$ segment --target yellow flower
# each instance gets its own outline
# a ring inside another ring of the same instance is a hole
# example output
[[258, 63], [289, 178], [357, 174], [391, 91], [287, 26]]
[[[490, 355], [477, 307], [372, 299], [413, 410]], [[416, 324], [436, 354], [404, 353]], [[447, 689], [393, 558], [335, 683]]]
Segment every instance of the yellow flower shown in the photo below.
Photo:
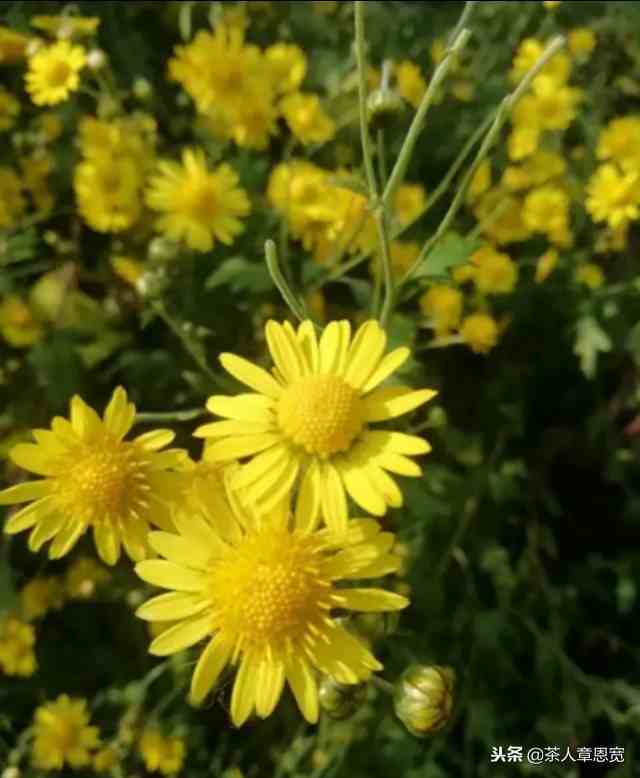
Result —
[[30, 23], [35, 28], [48, 33], [55, 37], [62, 39], [67, 39], [77, 37], [87, 37], [95, 34], [100, 24], [100, 17], [85, 17], [66, 15], [57, 16], [45, 15], [35, 16], [31, 18]]
[[[392, 274], [396, 279], [401, 279], [417, 260], [421, 251], [420, 245], [414, 241], [405, 241], [393, 240], [390, 246], [390, 258]], [[375, 266], [375, 274], [380, 269], [379, 258]]]
[[94, 771], [99, 773], [104, 772], [111, 772], [113, 768], [117, 766], [119, 762], [119, 757], [118, 752], [114, 746], [105, 746], [95, 753], [93, 760], [93, 767]]
[[623, 169], [633, 171], [640, 171], [640, 116], [634, 115], [612, 119], [600, 135], [596, 151], [598, 159], [615, 161], [620, 164]]
[[[521, 43], [514, 58], [512, 70], [510, 72], [510, 78], [513, 83], [519, 82], [534, 66], [544, 51], [545, 46], [540, 40], [533, 38], [525, 38]], [[559, 52], [550, 59], [540, 73], [550, 76], [558, 83], [563, 83], [567, 81], [571, 68], [571, 59], [563, 52]]]
[[535, 283], [543, 283], [550, 275], [557, 265], [559, 260], [558, 253], [555, 249], [548, 249], [539, 259], [536, 266], [535, 277]]
[[469, 264], [463, 264], [454, 267], [451, 272], [453, 280], [458, 284], [464, 284], [470, 281], [472, 281], [475, 274], [475, 268]]
[[593, 263], [586, 263], [577, 267], [575, 273], [575, 280], [592, 290], [596, 290], [602, 286], [604, 282], [604, 275], [600, 267]]
[[420, 306], [424, 314], [432, 319], [437, 336], [445, 336], [458, 327], [462, 313], [463, 305], [463, 297], [459, 290], [445, 284], [435, 284], [420, 299]]
[[176, 737], [164, 737], [157, 729], [147, 728], [143, 732], [138, 745], [138, 750], [144, 761], [146, 770], [150, 772], [159, 772], [165, 775], [171, 775], [179, 772], [182, 768], [185, 751], [185, 745], [183, 739]]
[[158, 451], [172, 441], [174, 434], [169, 430], [155, 430], [139, 436], [131, 442], [122, 440], [132, 426], [136, 407], [128, 402], [126, 392], [120, 386], [113, 394], [102, 419], [76, 395], [72, 398], [70, 420], [55, 416], [50, 430], [34, 430], [35, 444], [18, 444], [9, 454], [16, 465], [46, 478], [18, 484], [0, 492], [0, 505], [30, 502], [27, 506], [11, 516], [5, 524], [5, 533], [14, 534], [31, 528], [29, 548], [37, 552], [45, 542], [54, 539], [48, 553], [51, 559], [67, 554], [82, 534], [91, 526], [99, 555], [110, 566], [119, 559], [121, 542], [127, 554], [134, 560], [143, 559], [147, 554], [146, 538], [150, 522], [162, 527], [170, 526], [167, 503], [178, 499], [183, 477], [168, 471], [179, 466], [185, 454], [177, 449]]
[[144, 274], [145, 270], [144, 265], [133, 257], [125, 256], [115, 256], [110, 259], [111, 267], [116, 275], [122, 280], [131, 286], [135, 287]]
[[595, 48], [597, 40], [595, 33], [590, 28], [584, 27], [569, 30], [568, 37], [568, 46], [571, 53], [576, 57], [584, 59], [588, 58]]
[[[254, 711], [263, 719], [272, 713], [287, 681], [303, 715], [310, 723], [318, 720], [318, 696], [316, 671], [333, 676], [340, 683], [355, 684], [382, 667], [366, 647], [330, 615], [332, 610], [395, 611], [409, 604], [405, 597], [376, 588], [340, 588], [337, 583], [381, 576], [398, 569], [400, 559], [392, 553], [393, 535], [382, 532], [374, 519], [352, 519], [343, 533], [315, 529], [315, 511], [307, 496], [299, 501], [294, 518], [289, 516], [288, 503], [280, 501], [267, 516], [253, 513], [229, 487], [226, 495], [212, 492], [200, 512], [178, 512], [174, 518], [178, 534], [151, 532], [149, 541], [163, 559], [140, 562], [135, 570], [146, 582], [171, 590], [144, 603], [136, 615], [150, 621], [180, 620], [154, 640], [149, 651], [156, 656], [167, 656], [207, 639], [208, 643], [200, 655], [191, 681], [190, 702], [201, 704], [228, 663], [238, 667], [231, 699], [231, 718], [240, 727]], [[226, 487], [234, 479], [230, 471]]]
[[64, 584], [66, 595], [72, 599], [87, 599], [92, 597], [98, 587], [110, 580], [110, 573], [93, 559], [86, 557], [81, 557], [73, 562], [71, 566], [66, 571], [64, 579]]
[[29, 42], [29, 38], [6, 27], [0, 25], [0, 64], [14, 64], [24, 59], [27, 45]]
[[514, 127], [511, 132], [508, 139], [508, 148], [509, 158], [515, 161], [518, 161], [531, 155], [537, 150], [540, 137], [540, 132], [538, 128], [534, 126], [527, 126], [523, 125]]
[[35, 318], [29, 306], [16, 295], [9, 295], [0, 302], [0, 335], [12, 346], [18, 348], [29, 347], [41, 339], [43, 334], [42, 326]]
[[169, 78], [180, 83], [195, 102], [199, 112], [206, 113], [213, 111], [224, 114], [230, 124], [259, 90], [271, 92], [270, 70], [257, 46], [245, 45], [243, 29], [222, 24], [217, 25], [214, 34], [200, 30], [188, 45], [175, 47], [175, 57], [169, 61]]
[[622, 172], [615, 164], [607, 164], [599, 166], [587, 185], [586, 208], [594, 221], [599, 222], [606, 221], [611, 228], [615, 230], [632, 221], [638, 219], [640, 202], [640, 175], [637, 171]]
[[35, 641], [35, 631], [32, 626], [9, 614], [0, 617], [0, 669], [5, 675], [27, 677], [33, 675], [37, 668], [37, 664], [33, 648]]
[[535, 189], [528, 193], [523, 203], [522, 217], [525, 224], [534, 232], [545, 234], [551, 237], [566, 230], [569, 216], [569, 198], [564, 190], [556, 186], [547, 185]]
[[306, 94], [298, 92], [287, 96], [280, 102], [280, 108], [290, 130], [304, 145], [325, 143], [334, 137], [336, 129], [333, 120], [324, 113], [318, 96], [313, 94]]
[[22, 192], [22, 185], [20, 180], [14, 171], [8, 167], [0, 166], [0, 229], [11, 229], [16, 227], [26, 208], [26, 202]]
[[462, 323], [460, 333], [463, 339], [469, 346], [474, 353], [483, 354], [488, 353], [497, 343], [499, 331], [497, 323], [490, 315], [482, 313], [475, 313], [465, 318]]
[[477, 168], [471, 180], [466, 196], [467, 202], [472, 203], [476, 201], [481, 196], [488, 191], [491, 185], [492, 176], [491, 163], [489, 159], [484, 159]]
[[475, 268], [473, 279], [476, 287], [481, 294], [503, 294], [512, 292], [518, 280], [518, 269], [507, 254], [497, 252], [492, 246], [484, 246], [476, 251], [471, 257], [471, 261]]
[[58, 610], [64, 605], [64, 590], [60, 580], [54, 577], [36, 577], [27, 583], [20, 592], [20, 599], [22, 614], [29, 620], [41, 618], [51, 610]]
[[502, 182], [505, 187], [513, 191], [517, 191], [546, 183], [552, 179], [564, 177], [566, 170], [566, 161], [557, 153], [545, 150], [538, 150], [529, 156], [527, 160], [520, 166], [508, 166], [503, 175]]
[[393, 204], [394, 214], [398, 222], [402, 226], [407, 226], [417, 219], [424, 209], [426, 204], [426, 196], [424, 188], [418, 184], [403, 184], [397, 190], [393, 199]]
[[581, 90], [567, 86], [558, 82], [553, 76], [541, 74], [535, 77], [531, 85], [532, 94], [525, 95], [514, 107], [512, 118], [513, 124], [519, 129], [558, 131], [567, 129], [577, 114], [577, 107], [583, 96]]
[[172, 161], [164, 161], [159, 164], [159, 173], [152, 178], [147, 194], [147, 205], [163, 214], [157, 221], [157, 228], [173, 241], [183, 240], [189, 248], [200, 251], [211, 251], [217, 239], [228, 246], [244, 228], [240, 219], [249, 213], [250, 205], [246, 192], [237, 186], [239, 177], [228, 164], [222, 164], [212, 171], [208, 169], [204, 153], [201, 149], [184, 149], [182, 156], [182, 165]]
[[414, 391], [404, 386], [378, 386], [404, 363], [411, 353], [408, 348], [398, 348], [383, 357], [388, 336], [374, 320], [361, 325], [352, 341], [349, 321], [333, 321], [324, 329], [319, 345], [312, 322], [306, 321], [295, 331], [291, 325], [269, 321], [265, 327], [267, 343], [276, 366], [275, 377], [244, 359], [228, 353], [219, 358], [227, 371], [256, 392], [233, 397], [215, 396], [208, 400], [209, 411], [230, 420], [208, 424], [195, 431], [197, 436], [217, 439], [207, 451], [211, 460], [223, 462], [246, 457], [252, 460], [239, 471], [235, 484], [266, 511], [290, 493], [299, 474], [301, 478], [300, 495], [315, 513], [321, 508], [326, 523], [336, 531], [345, 529], [347, 518], [346, 491], [363, 510], [382, 516], [388, 508], [402, 505], [402, 492], [385, 471], [417, 477], [422, 471], [408, 456], [427, 453], [431, 449], [424, 439], [387, 430], [370, 430], [370, 422], [386, 421], [412, 411], [437, 394], [429, 389]]
[[63, 769], [65, 763], [74, 769], [90, 765], [92, 757], [90, 752], [98, 746], [98, 727], [89, 726], [90, 717], [87, 708], [86, 700], [70, 698], [67, 694], [62, 694], [54, 701], [42, 705], [36, 709], [34, 720], [34, 740], [32, 748], [32, 759], [34, 767], [45, 770]]
[[406, 60], [399, 63], [395, 68], [395, 74], [397, 82], [397, 89], [401, 96], [411, 105], [417, 109], [426, 91], [426, 83], [422, 75], [419, 67], [411, 61]]
[[483, 224], [483, 234], [493, 243], [500, 245], [525, 240], [530, 236], [531, 232], [528, 226], [524, 223], [522, 216], [522, 201], [518, 198], [497, 187], [487, 191], [474, 206], [474, 213], [478, 221]]
[[298, 46], [279, 42], [269, 47], [265, 52], [265, 58], [271, 70], [271, 78], [274, 86], [274, 90], [278, 93], [286, 93], [296, 91], [304, 79], [307, 68], [307, 61], [304, 53]]
[[105, 233], [123, 231], [130, 228], [140, 217], [142, 205], [141, 196], [142, 179], [139, 167], [133, 158], [124, 157], [119, 159], [98, 158], [84, 161], [77, 165], [74, 175], [74, 187], [77, 200], [78, 210], [84, 221], [94, 230]]
[[12, 94], [2, 87], [0, 87], [0, 131], [11, 129], [15, 123], [16, 119], [20, 112], [20, 103]]
[[68, 41], [62, 41], [39, 49], [29, 60], [29, 69], [25, 77], [27, 90], [36, 105], [53, 105], [66, 100], [70, 93], [78, 89], [80, 81], [79, 74], [86, 63], [85, 50], [80, 46], [72, 46]]

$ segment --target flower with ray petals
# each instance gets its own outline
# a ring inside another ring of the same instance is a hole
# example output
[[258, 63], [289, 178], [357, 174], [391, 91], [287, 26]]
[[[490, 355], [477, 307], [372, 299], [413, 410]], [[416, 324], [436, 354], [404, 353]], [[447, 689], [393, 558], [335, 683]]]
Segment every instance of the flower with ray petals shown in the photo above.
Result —
[[350, 519], [347, 531], [337, 534], [325, 529], [318, 530], [308, 504], [299, 501], [294, 518], [289, 516], [288, 501], [281, 502], [268, 514], [257, 515], [231, 488], [233, 467], [226, 478], [227, 496], [212, 491], [213, 499], [203, 502], [200, 510], [178, 511], [174, 517], [177, 533], [151, 532], [148, 542], [164, 558], [140, 562], [135, 569], [143, 580], [169, 590], [141, 605], [136, 615], [152, 622], [178, 621], [155, 638], [149, 652], [165, 657], [207, 639], [191, 680], [190, 700], [195, 706], [203, 702], [227, 664], [238, 668], [231, 699], [231, 718], [240, 727], [254, 711], [263, 719], [272, 713], [287, 681], [303, 715], [310, 722], [318, 721], [317, 671], [333, 676], [339, 683], [356, 684], [382, 668], [370, 651], [330, 614], [335, 609], [371, 612], [400, 610], [409, 603], [404, 596], [376, 588], [339, 588], [338, 583], [386, 575], [398, 569], [401, 558], [391, 553], [395, 536], [381, 531], [374, 519]]
[[207, 449], [208, 460], [222, 462], [242, 458], [252, 458], [236, 475], [234, 485], [242, 489], [267, 512], [289, 493], [299, 475], [301, 480], [299, 497], [314, 515], [321, 509], [327, 524], [334, 530], [345, 530], [347, 518], [347, 492], [360, 507], [375, 515], [384, 515], [388, 506], [399, 507], [403, 501], [399, 487], [386, 471], [407, 476], [419, 476], [422, 470], [408, 456], [428, 453], [430, 446], [422, 438], [393, 431], [370, 429], [369, 424], [392, 419], [416, 409], [437, 394], [429, 389], [416, 391], [404, 386], [379, 386], [409, 358], [409, 348], [399, 348], [384, 356], [387, 336], [378, 323], [372, 320], [363, 324], [352, 338], [349, 321], [331, 321], [318, 341], [311, 321], [304, 322], [297, 331], [288, 323], [267, 322], [266, 339], [276, 367], [274, 376], [237, 355], [223, 353], [220, 358], [225, 369], [255, 392], [234, 397], [214, 396], [209, 399], [208, 410], [228, 420], [204, 425], [195, 432], [197, 436], [216, 439]]
[[213, 171], [209, 171], [202, 149], [184, 149], [182, 157], [182, 165], [172, 161], [160, 162], [158, 175], [152, 178], [147, 196], [147, 205], [162, 214], [158, 220], [158, 229], [171, 239], [177, 241], [184, 240], [191, 249], [202, 251], [212, 250], [216, 239], [229, 246], [244, 227], [239, 219], [249, 213], [250, 205], [246, 192], [237, 186], [238, 176], [229, 165], [223, 164]]
[[74, 768], [85, 766], [91, 762], [91, 751], [98, 747], [98, 727], [88, 725], [90, 720], [86, 700], [71, 698], [64, 693], [56, 699], [37, 708], [35, 715], [33, 751], [33, 763], [35, 767], [45, 770], [62, 769], [65, 763]]
[[122, 440], [131, 428], [136, 413], [135, 406], [128, 402], [125, 390], [120, 387], [115, 390], [102, 418], [76, 395], [71, 402], [70, 420], [55, 416], [50, 430], [33, 430], [35, 444], [18, 444], [10, 451], [10, 457], [21, 467], [45, 478], [21, 483], [0, 492], [0, 505], [31, 502], [13, 515], [5, 523], [5, 532], [11, 534], [30, 529], [29, 548], [37, 552], [48, 540], [53, 540], [49, 550], [50, 559], [60, 558], [68, 553], [83, 533], [91, 526], [99, 555], [107, 564], [114, 565], [119, 558], [121, 543], [131, 559], [138, 561], [147, 555], [146, 539], [150, 522], [164, 528], [171, 527], [169, 504], [179, 498], [184, 480], [182, 473], [170, 471], [181, 466], [187, 454], [179, 449], [158, 450], [172, 442], [174, 433], [169, 430], [154, 430], [141, 435], [131, 441]]
[[73, 46], [67, 41], [61, 41], [50, 46], [42, 48], [29, 59], [29, 70], [26, 76], [26, 87], [35, 105], [53, 105], [66, 100], [70, 93], [78, 89], [80, 82], [79, 74], [86, 63], [85, 49], [80, 46]]

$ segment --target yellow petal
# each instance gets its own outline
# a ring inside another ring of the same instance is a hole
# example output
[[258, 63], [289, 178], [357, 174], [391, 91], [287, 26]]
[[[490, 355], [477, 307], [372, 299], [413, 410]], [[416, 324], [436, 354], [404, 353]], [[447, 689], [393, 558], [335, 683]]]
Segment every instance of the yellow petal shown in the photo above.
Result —
[[199, 705], [205, 698], [217, 681], [220, 674], [228, 662], [232, 653], [230, 645], [216, 636], [207, 646], [199, 658], [191, 680], [190, 701], [193, 705]]
[[369, 444], [379, 452], [388, 451], [405, 455], [419, 455], [428, 453], [432, 450], [430, 444], [422, 438], [412, 435], [384, 430], [368, 430], [365, 436], [366, 443]]
[[119, 537], [111, 526], [106, 523], [101, 525], [94, 525], [93, 529], [95, 545], [99, 555], [104, 562], [109, 565], [114, 565], [118, 560], [120, 553], [120, 544]]
[[136, 616], [149, 621], [175, 621], [196, 615], [209, 606], [208, 601], [200, 595], [187, 592], [169, 592], [157, 596], [147, 601], [137, 609]]
[[66, 522], [66, 518], [58, 513], [53, 513], [40, 519], [30, 534], [28, 542], [29, 549], [34, 552], [39, 551], [43, 544], [53, 538]]
[[323, 672], [332, 676], [340, 683], [352, 684], [367, 678], [372, 671], [381, 670], [382, 666], [361, 642], [342, 627], [334, 624], [331, 628], [326, 630], [326, 641], [318, 640], [314, 645], [312, 651], [318, 667]]
[[332, 321], [327, 326], [322, 333], [319, 346], [319, 360], [320, 364], [319, 371], [322, 374], [330, 374], [334, 373], [339, 359], [339, 355], [341, 335], [341, 330], [338, 321]]
[[313, 673], [305, 660], [292, 656], [287, 659], [286, 674], [287, 680], [302, 714], [307, 721], [313, 724], [317, 723], [319, 711], [317, 685]]
[[217, 441], [207, 448], [207, 456], [210, 462], [221, 462], [234, 460], [245, 457], [251, 456], [279, 443], [282, 439], [280, 433], [262, 433], [258, 434], [235, 437]]
[[385, 333], [380, 326], [377, 321], [372, 320], [362, 324], [355, 336], [349, 352], [345, 375], [346, 381], [355, 388], [361, 388], [377, 366], [385, 350], [387, 338]]
[[269, 489], [257, 488], [261, 486], [260, 481], [247, 491], [249, 499], [255, 501], [257, 509], [261, 512], [269, 512], [286, 497], [290, 494], [297, 476], [299, 468], [299, 462], [295, 459], [290, 459], [286, 462], [278, 481], [274, 483], [269, 483]]
[[230, 353], [222, 353], [219, 358], [224, 368], [239, 381], [259, 393], [275, 399], [279, 398], [283, 391], [282, 387], [268, 372], [245, 359]]
[[351, 588], [349, 589], [342, 589], [336, 592], [336, 598], [339, 604], [339, 607], [357, 611], [368, 612], [393, 611], [403, 609], [409, 604], [409, 600], [405, 597], [395, 593], [375, 588]]
[[11, 449], [9, 455], [12, 461], [20, 467], [38, 475], [49, 476], [59, 474], [60, 468], [45, 449], [35, 444], [22, 443], [24, 444], [18, 444]]
[[319, 373], [319, 348], [314, 326], [311, 322], [307, 320], [301, 323], [297, 335], [301, 350], [304, 356], [306, 371], [307, 375]]
[[221, 417], [250, 422], [256, 421], [261, 422], [267, 422], [272, 420], [273, 401], [268, 397], [257, 394], [241, 394], [233, 397], [218, 395], [209, 398], [206, 405], [207, 409], [212, 413]]
[[49, 549], [49, 559], [60, 559], [70, 551], [87, 528], [82, 522], [74, 521], [68, 521], [66, 525], [59, 532]]
[[202, 617], [184, 621], [162, 632], [149, 646], [149, 653], [158, 656], [166, 656], [185, 649], [197, 643], [211, 633], [211, 616], [208, 614]]
[[166, 532], [159, 532], [155, 531], [149, 533], [148, 538], [149, 545], [159, 554], [169, 561], [182, 566], [199, 569], [206, 569], [212, 557], [207, 546], [203, 546], [178, 535]]
[[258, 454], [248, 463], [242, 466], [234, 475], [231, 482], [234, 489], [242, 489], [247, 487], [259, 480], [268, 476], [272, 471], [276, 470], [280, 472], [284, 463], [290, 456], [289, 450], [284, 446], [275, 446], [267, 450]]
[[49, 515], [57, 510], [57, 506], [55, 496], [51, 495], [43, 498], [23, 508], [12, 515], [7, 519], [4, 529], [5, 533], [10, 534], [15, 534], [30, 528], [41, 519]]
[[367, 469], [367, 474], [372, 484], [381, 495], [388, 506], [395, 508], [403, 507], [403, 496], [401, 491], [394, 480], [381, 468], [375, 465], [368, 464]]
[[256, 690], [256, 712], [259, 717], [264, 718], [268, 717], [273, 711], [282, 693], [285, 678], [284, 667], [284, 663], [278, 660], [270, 661], [265, 658], [260, 664], [258, 668]]
[[117, 439], [121, 439], [126, 435], [132, 426], [136, 411], [135, 406], [128, 402], [127, 393], [122, 387], [117, 387], [113, 394], [109, 403], [103, 414], [104, 422], [107, 427]]
[[346, 497], [341, 479], [336, 469], [331, 464], [327, 463], [324, 467], [321, 476], [321, 507], [323, 516], [328, 527], [333, 531], [337, 533], [341, 533], [345, 531], [347, 526], [347, 506]]
[[175, 439], [175, 434], [173, 431], [166, 429], [158, 429], [143, 434], [135, 438], [135, 442], [146, 450], [155, 451], [168, 445]]
[[297, 498], [295, 512], [295, 524], [297, 528], [306, 532], [311, 532], [316, 526], [320, 508], [320, 498], [321, 490], [320, 469], [316, 462], [312, 462], [307, 469], [301, 483]]
[[362, 393], [368, 393], [376, 387], [403, 365], [410, 355], [410, 350], [404, 346], [389, 353], [383, 357], [374, 371], [366, 381], [362, 388]]
[[281, 325], [271, 319], [266, 325], [265, 332], [268, 346], [274, 362], [279, 372], [289, 384], [297, 381], [304, 376], [304, 368], [301, 356], [297, 348], [297, 343], [293, 343], [291, 338]]
[[77, 435], [83, 440], [90, 440], [95, 438], [102, 430], [102, 421], [96, 412], [82, 400], [81, 396], [75, 395], [71, 398], [70, 409], [70, 420], [73, 428]]
[[233, 723], [236, 727], [241, 727], [253, 711], [255, 704], [256, 690], [255, 663], [250, 655], [246, 654], [242, 659], [234, 684], [231, 701], [231, 715]]
[[206, 578], [200, 573], [168, 561], [153, 559], [138, 563], [135, 568], [136, 572], [140, 578], [149, 583], [167, 589], [189, 592], [200, 592], [206, 590]]
[[396, 474], [411, 477], [419, 477], [422, 472], [420, 467], [410, 459], [402, 455], [391, 452], [387, 452], [376, 457], [376, 464], [385, 469]]
[[0, 505], [9, 505], [39, 499], [48, 495], [52, 492], [53, 488], [51, 481], [47, 480], [40, 480], [21, 483], [0, 491]]
[[259, 422], [252, 421], [252, 422], [233, 420], [215, 422], [203, 425], [197, 428], [194, 434], [195, 437], [204, 438], [221, 438], [231, 436], [248, 435], [267, 432], [274, 429], [274, 423], [272, 419]]
[[384, 421], [408, 413], [431, 399], [438, 393], [434, 390], [426, 389], [414, 391], [406, 387], [394, 387], [378, 389], [362, 399], [364, 415], [365, 420], [369, 422]]
[[381, 516], [385, 514], [386, 510], [386, 503], [369, 481], [366, 470], [355, 465], [355, 466], [344, 466], [340, 467], [340, 474], [347, 490], [352, 499], [364, 510], [377, 516]]

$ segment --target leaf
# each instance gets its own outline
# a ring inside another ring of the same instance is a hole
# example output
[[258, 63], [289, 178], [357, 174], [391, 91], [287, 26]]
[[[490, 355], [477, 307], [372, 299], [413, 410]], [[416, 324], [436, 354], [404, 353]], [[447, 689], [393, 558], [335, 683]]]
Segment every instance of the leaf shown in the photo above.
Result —
[[243, 257], [237, 256], [225, 260], [216, 271], [209, 276], [205, 284], [205, 288], [211, 290], [221, 286], [228, 286], [235, 292], [247, 291], [258, 293], [268, 291], [272, 286], [272, 282], [265, 264], [251, 262]]
[[593, 316], [586, 316], [578, 320], [574, 352], [579, 358], [581, 370], [587, 378], [593, 378], [596, 371], [598, 354], [611, 351], [612, 343], [610, 339]]
[[456, 266], [466, 263], [470, 257], [482, 244], [481, 239], [472, 239], [466, 238], [454, 232], [449, 232], [440, 239], [428, 254], [414, 273], [414, 277], [421, 278], [441, 277], [446, 276], [448, 270]]

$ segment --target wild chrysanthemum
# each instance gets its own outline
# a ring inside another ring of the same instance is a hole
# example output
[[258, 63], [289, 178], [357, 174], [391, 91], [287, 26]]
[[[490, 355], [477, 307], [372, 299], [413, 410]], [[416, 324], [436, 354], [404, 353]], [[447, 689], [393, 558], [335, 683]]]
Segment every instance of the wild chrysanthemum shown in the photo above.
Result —
[[280, 94], [296, 91], [306, 76], [307, 62], [304, 52], [296, 45], [279, 42], [269, 47], [265, 52], [265, 58], [270, 70], [274, 91]]
[[92, 757], [90, 752], [98, 746], [98, 727], [90, 726], [86, 700], [71, 698], [64, 693], [54, 701], [41, 706], [36, 709], [34, 727], [34, 740], [32, 750], [32, 760], [35, 767], [45, 770], [61, 770], [66, 763], [73, 769], [89, 765]]
[[497, 323], [490, 315], [483, 313], [475, 313], [465, 318], [461, 324], [460, 333], [463, 339], [475, 354], [486, 354], [496, 345], [499, 335], [499, 331]]
[[24, 622], [12, 615], [8, 614], [0, 617], [0, 672], [10, 676], [16, 676], [27, 677], [33, 675], [37, 667], [36, 659], [33, 648], [35, 643], [35, 629], [29, 624]]
[[337, 583], [381, 576], [398, 569], [401, 560], [392, 554], [393, 535], [381, 532], [375, 519], [351, 519], [346, 532], [336, 534], [327, 529], [315, 530], [313, 513], [304, 501], [298, 503], [294, 519], [288, 514], [288, 500], [279, 504], [269, 515], [257, 515], [228, 490], [226, 497], [211, 490], [211, 499], [202, 504], [202, 511], [178, 512], [175, 519], [178, 534], [151, 532], [150, 544], [164, 559], [148, 560], [135, 566], [143, 580], [171, 591], [144, 603], [136, 613], [147, 621], [180, 621], [156, 637], [149, 651], [158, 656], [169, 655], [207, 639], [192, 676], [190, 699], [194, 705], [203, 701], [229, 663], [238, 667], [231, 699], [231, 715], [235, 726], [241, 726], [254, 711], [263, 719], [272, 713], [287, 681], [305, 718], [312, 723], [318, 719], [317, 671], [333, 676], [339, 683], [357, 684], [382, 667], [369, 650], [332, 616], [332, 610], [389, 611], [402, 609], [409, 603], [403, 596], [375, 588], [340, 588]]
[[248, 457], [252, 460], [239, 471], [234, 484], [246, 490], [247, 496], [268, 510], [290, 492], [297, 477], [301, 476], [300, 498], [314, 515], [321, 505], [326, 522], [335, 530], [345, 530], [347, 517], [346, 492], [365, 510], [375, 515], [383, 515], [389, 506], [401, 506], [402, 494], [386, 471], [409, 476], [420, 476], [421, 470], [408, 456], [428, 453], [430, 445], [422, 438], [397, 432], [370, 429], [371, 422], [386, 421], [412, 411], [437, 394], [429, 389], [415, 391], [405, 386], [379, 386], [409, 358], [409, 348], [399, 348], [384, 356], [387, 335], [375, 320], [364, 323], [352, 339], [349, 321], [331, 322], [322, 333], [319, 344], [312, 323], [306, 320], [296, 331], [289, 323], [267, 322], [266, 339], [276, 367], [273, 375], [232, 353], [219, 357], [225, 369], [255, 392], [234, 397], [211, 396], [207, 406], [210, 411], [229, 420], [200, 426], [195, 435], [215, 439], [207, 450], [209, 459], [223, 462]]
[[182, 768], [185, 751], [185, 743], [180, 737], [164, 737], [157, 729], [147, 728], [142, 734], [138, 747], [139, 752], [143, 759], [147, 772], [159, 772], [165, 775], [172, 775], [178, 773]]
[[179, 466], [186, 455], [182, 451], [174, 449], [158, 451], [172, 441], [174, 433], [169, 430], [157, 430], [145, 433], [130, 441], [123, 440], [133, 422], [136, 407], [127, 401], [126, 392], [120, 386], [113, 394], [102, 419], [77, 395], [71, 400], [70, 421], [60, 417], [54, 418], [50, 430], [33, 430], [36, 444], [19, 444], [10, 451], [14, 463], [45, 478], [40, 480], [21, 483], [0, 492], [0, 505], [34, 501], [10, 517], [5, 524], [5, 532], [12, 534], [31, 529], [29, 548], [37, 552], [48, 540], [53, 540], [49, 552], [50, 558], [59, 558], [67, 554], [82, 534], [91, 527], [99, 555], [108, 564], [113, 565], [119, 559], [121, 543], [132, 560], [144, 559], [147, 551], [146, 539], [150, 522], [162, 527], [170, 526], [167, 502], [178, 498], [182, 482], [182, 475], [168, 471]]
[[475, 268], [473, 279], [477, 290], [483, 294], [504, 294], [512, 292], [518, 280], [518, 268], [508, 255], [497, 251], [492, 246], [484, 246], [471, 255], [471, 262]]
[[284, 97], [280, 104], [281, 111], [291, 131], [302, 144], [319, 144], [324, 143], [332, 139], [336, 130], [334, 121], [324, 112], [317, 94], [306, 94], [297, 92]]
[[237, 186], [238, 176], [229, 165], [223, 164], [211, 172], [207, 166], [204, 154], [200, 149], [185, 149], [182, 156], [182, 165], [172, 161], [164, 161], [159, 164], [159, 173], [151, 180], [146, 203], [153, 209], [162, 213], [157, 222], [157, 228], [171, 239], [177, 241], [183, 240], [193, 250], [210, 251], [217, 239], [228, 246], [243, 229], [241, 219], [249, 213], [250, 205], [246, 192]]
[[99, 232], [120, 232], [129, 228], [136, 222], [142, 212], [142, 172], [133, 157], [117, 159], [87, 160], [77, 165], [74, 175], [74, 186], [79, 212], [86, 223], [93, 229]]
[[67, 14], [55, 15], [41, 15], [32, 17], [31, 24], [35, 28], [48, 33], [54, 37], [61, 39], [67, 39], [77, 37], [87, 37], [95, 34], [99, 26], [101, 21], [99, 17], [88, 17], [74, 16]]
[[29, 42], [29, 38], [7, 27], [0, 26], [0, 65], [13, 64], [24, 59], [26, 49]]
[[66, 100], [70, 93], [78, 89], [80, 81], [79, 74], [86, 63], [85, 51], [83, 47], [71, 44], [67, 41], [61, 41], [37, 51], [29, 60], [29, 69], [25, 77], [27, 90], [36, 105], [53, 105]]
[[29, 581], [22, 589], [20, 593], [20, 602], [23, 615], [30, 620], [37, 619], [45, 615], [51, 610], [58, 610], [64, 605], [64, 590], [63, 585], [57, 577], [36, 577]]
[[640, 171], [640, 115], [632, 115], [623, 117], [618, 117], [610, 121], [606, 127], [600, 134], [596, 152], [598, 159], [615, 161], [625, 170]]
[[463, 296], [459, 290], [446, 284], [435, 284], [420, 298], [420, 306], [425, 315], [431, 318], [437, 336], [446, 336], [459, 326], [463, 308]]
[[9, 295], [0, 301], [0, 334], [10, 345], [17, 348], [28, 347], [32, 345], [43, 337], [43, 328], [41, 324], [34, 316], [29, 306], [18, 295]]
[[413, 62], [406, 60], [401, 62], [396, 66], [395, 71], [398, 93], [411, 105], [417, 109], [426, 91], [426, 83], [422, 75], [420, 68]]
[[638, 219], [640, 215], [640, 175], [638, 171], [623, 172], [615, 165], [610, 163], [599, 166], [587, 185], [586, 208], [594, 221], [599, 222], [606, 221], [612, 229], [616, 229]]

